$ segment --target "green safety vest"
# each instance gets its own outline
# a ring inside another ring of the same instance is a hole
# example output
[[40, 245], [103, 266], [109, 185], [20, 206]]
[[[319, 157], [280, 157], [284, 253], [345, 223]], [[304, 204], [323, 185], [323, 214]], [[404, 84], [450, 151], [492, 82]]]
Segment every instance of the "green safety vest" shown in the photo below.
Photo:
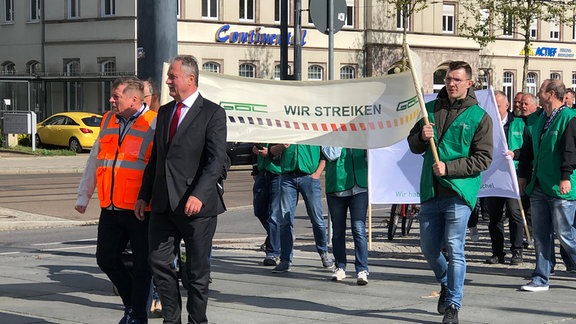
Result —
[[[508, 148], [511, 152], [519, 149], [523, 146], [523, 137], [525, 125], [524, 121], [520, 118], [513, 118], [513, 119], [509, 126], [507, 135]], [[514, 165], [517, 170], [519, 161], [514, 160]]]
[[533, 175], [531, 180], [526, 189], [527, 194], [531, 194], [537, 180], [541, 190], [547, 195], [557, 198], [569, 200], [576, 200], [576, 173], [573, 172], [570, 178], [572, 190], [566, 194], [560, 194], [559, 185], [561, 173], [560, 169], [561, 161], [561, 153], [559, 145], [567, 125], [572, 118], [576, 117], [576, 112], [567, 108], [560, 111], [546, 131], [542, 133], [543, 127], [548, 117], [543, 112], [535, 122], [532, 131], [532, 137], [534, 157], [533, 164]]
[[317, 170], [320, 158], [320, 146], [303, 145], [297, 144], [292, 144], [283, 151], [279, 160], [272, 159], [267, 168], [268, 171], [275, 174], [284, 174], [294, 172], [302, 172], [306, 174], [312, 174]]
[[[440, 161], [446, 162], [469, 156], [470, 145], [472, 141], [477, 128], [486, 112], [476, 104], [465, 109], [452, 123], [446, 130], [446, 131], [439, 142], [436, 132], [434, 136]], [[472, 210], [476, 203], [477, 195], [481, 185], [481, 172], [465, 177], [435, 177], [431, 166], [435, 163], [430, 146], [428, 146], [424, 155], [424, 159], [420, 187], [420, 198], [422, 203], [435, 197], [434, 184], [433, 178], [440, 184], [455, 191]], [[435, 123], [434, 110], [436, 99], [426, 104], [430, 123]]]
[[525, 122], [527, 127], [528, 127], [528, 132], [530, 135], [532, 134], [534, 125], [538, 119], [539, 115], [544, 114], [541, 107], [527, 117]]
[[362, 188], [368, 188], [368, 180], [366, 156], [366, 151], [361, 149], [352, 149], [342, 148], [341, 155], [336, 161], [326, 161], [325, 180], [326, 193], [332, 193], [339, 192], [351, 189], [356, 185]]

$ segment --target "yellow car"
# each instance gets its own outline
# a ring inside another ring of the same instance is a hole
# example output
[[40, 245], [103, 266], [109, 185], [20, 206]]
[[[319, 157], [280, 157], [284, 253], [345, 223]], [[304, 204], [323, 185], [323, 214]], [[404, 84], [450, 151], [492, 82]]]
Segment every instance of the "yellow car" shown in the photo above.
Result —
[[91, 149], [99, 134], [102, 116], [95, 113], [85, 112], [63, 112], [52, 115], [42, 122], [37, 124], [36, 142], [38, 146], [45, 146], [50, 145], [67, 147], [71, 150], [79, 153], [85, 150]]

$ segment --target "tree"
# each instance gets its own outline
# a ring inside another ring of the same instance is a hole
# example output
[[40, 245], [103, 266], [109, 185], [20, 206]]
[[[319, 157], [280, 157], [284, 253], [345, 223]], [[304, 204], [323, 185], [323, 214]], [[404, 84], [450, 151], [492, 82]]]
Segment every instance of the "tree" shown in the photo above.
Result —
[[407, 42], [407, 33], [409, 29], [409, 23], [410, 19], [414, 14], [419, 12], [427, 8], [428, 4], [428, 0], [380, 0], [391, 5], [391, 10], [393, 10], [395, 15], [396, 15], [397, 25], [401, 24], [403, 34], [402, 37], [402, 60], [401, 71], [405, 71], [407, 68], [407, 54], [405, 51], [405, 45]]
[[522, 84], [522, 90], [526, 91], [528, 69], [529, 65], [531, 39], [536, 36], [531, 35], [531, 28], [538, 20], [560, 25], [574, 24], [574, 9], [576, 9], [576, 2], [571, 0], [462, 0], [460, 3], [463, 9], [464, 16], [459, 25], [460, 35], [473, 39], [478, 42], [480, 46], [484, 47], [501, 36], [521, 36], [524, 41], [523, 53], [524, 57]]

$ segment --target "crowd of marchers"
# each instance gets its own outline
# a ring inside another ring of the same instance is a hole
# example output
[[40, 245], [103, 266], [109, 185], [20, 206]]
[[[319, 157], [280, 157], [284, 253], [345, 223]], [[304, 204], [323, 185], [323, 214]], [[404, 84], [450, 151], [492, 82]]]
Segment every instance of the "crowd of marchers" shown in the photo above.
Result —
[[[492, 254], [485, 259], [487, 264], [509, 263], [513, 265], [524, 263], [523, 250], [529, 245], [535, 246], [536, 264], [529, 283], [520, 287], [522, 291], [536, 292], [548, 290], [555, 265], [554, 243], [557, 238], [561, 246], [561, 257], [568, 271], [576, 271], [576, 172], [576, 114], [573, 92], [557, 79], [544, 80], [537, 94], [517, 93], [511, 106], [505, 93], [494, 91], [499, 120], [494, 120], [478, 103], [473, 88], [472, 68], [465, 61], [454, 61], [449, 64], [443, 88], [435, 99], [425, 105], [424, 117], [416, 123], [406, 138], [411, 151], [424, 157], [420, 183], [420, 244], [422, 253], [440, 285], [437, 312], [443, 315], [442, 323], [457, 323], [462, 303], [466, 271], [465, 244], [469, 227], [472, 240], [477, 237], [478, 214], [488, 215]], [[125, 308], [119, 323], [147, 323], [150, 315], [159, 312], [165, 323], [181, 323], [182, 306], [179, 279], [187, 290], [187, 323], [206, 323], [212, 246], [217, 216], [225, 211], [223, 186], [229, 164], [226, 157], [226, 114], [223, 108], [201, 95], [198, 90], [199, 64], [193, 56], [181, 55], [171, 60], [166, 83], [173, 101], [161, 106], [153, 83], [130, 77], [114, 81], [110, 101], [112, 109], [103, 116], [99, 134], [92, 150], [79, 186], [75, 210], [84, 213], [91, 196], [97, 190], [101, 209], [98, 230], [96, 258], [98, 265], [116, 287]], [[366, 222], [368, 203], [368, 171], [366, 150], [342, 147], [276, 143], [254, 144], [253, 193], [254, 213], [267, 235], [262, 248], [265, 254], [262, 263], [278, 275], [293, 270], [294, 218], [299, 196], [304, 201], [321, 267], [333, 269], [329, 279], [336, 282], [347, 279], [346, 233], [349, 214], [354, 251], [354, 275], [357, 285], [367, 285], [369, 276]], [[501, 122], [508, 146], [505, 155], [514, 162], [521, 194], [521, 199], [494, 197], [478, 199], [482, 174], [493, 160], [493, 132], [496, 122]], [[329, 249], [322, 202], [325, 195], [332, 226], [332, 256]], [[504, 224], [508, 218], [510, 260], [506, 258]], [[132, 266], [127, 266], [122, 256], [129, 243], [132, 254]], [[186, 259], [180, 257], [181, 241], [184, 241]], [[325, 186], [321, 189], [320, 175], [325, 175]]]

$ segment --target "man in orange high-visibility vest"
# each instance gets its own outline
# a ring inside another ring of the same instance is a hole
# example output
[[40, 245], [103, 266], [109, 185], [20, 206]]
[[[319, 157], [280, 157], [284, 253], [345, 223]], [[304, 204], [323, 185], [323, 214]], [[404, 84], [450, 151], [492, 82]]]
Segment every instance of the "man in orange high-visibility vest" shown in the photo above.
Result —
[[[156, 121], [156, 113], [143, 103], [144, 95], [144, 83], [134, 78], [119, 78], [113, 84], [113, 91], [110, 101], [113, 109], [106, 113], [102, 120], [100, 133], [91, 153], [78, 189], [78, 196], [75, 208], [79, 213], [84, 213], [91, 197], [97, 187], [101, 210], [99, 222], [96, 257], [99, 267], [109, 278], [116, 287], [124, 305], [124, 315], [119, 323], [147, 323], [147, 304], [150, 290], [151, 274], [148, 262], [148, 212], [137, 218], [134, 213], [134, 206], [139, 192], [144, 170], [150, 158]], [[134, 260], [131, 274], [120, 258], [129, 241]]]

